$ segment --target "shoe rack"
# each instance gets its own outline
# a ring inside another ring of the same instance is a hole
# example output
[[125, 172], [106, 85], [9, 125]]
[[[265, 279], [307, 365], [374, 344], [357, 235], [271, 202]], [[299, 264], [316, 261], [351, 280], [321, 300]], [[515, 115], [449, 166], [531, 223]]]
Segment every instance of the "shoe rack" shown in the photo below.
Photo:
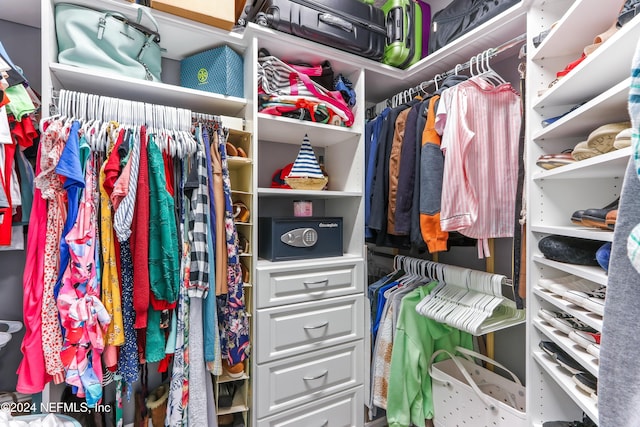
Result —
[[[246, 314], [249, 318], [250, 326], [253, 312], [253, 287], [251, 271], [254, 265], [254, 255], [252, 241], [254, 224], [253, 211], [253, 154], [252, 133], [245, 130], [243, 126], [229, 129], [227, 141], [227, 162], [231, 187], [231, 194], [232, 204], [242, 206], [242, 214], [236, 215], [234, 221], [239, 239], [240, 262], [243, 274], [243, 285]], [[239, 425], [240, 419], [245, 425], [249, 425], [252, 395], [251, 394], [251, 356], [243, 364], [244, 368], [241, 373], [231, 374], [224, 369], [222, 375], [213, 378], [214, 392], [216, 399], [216, 412], [218, 416], [218, 423], [223, 424], [229, 422], [233, 425]], [[251, 333], [251, 345], [255, 336]], [[223, 126], [227, 126], [223, 116]], [[231, 118], [230, 123], [237, 122]]]
[[[586, 140], [589, 134], [598, 127], [610, 123], [628, 121], [627, 104], [630, 64], [640, 32], [640, 19], [634, 19], [621, 28], [566, 75], [553, 84], [557, 73], [581, 56], [585, 47], [594, 43], [595, 36], [606, 31], [616, 22], [618, 13], [624, 2], [620, 0], [604, 3], [594, 0], [537, 0], [532, 2], [527, 18], [528, 45], [527, 72], [527, 254], [527, 309], [527, 384], [529, 425], [540, 426], [547, 420], [581, 420], [583, 412], [597, 424], [598, 420], [597, 396], [586, 393], [578, 387], [572, 375], [553, 360], [539, 346], [540, 341], [552, 341], [580, 364], [583, 371], [598, 377], [598, 359], [538, 315], [541, 309], [568, 313], [598, 331], [602, 331], [602, 317], [569, 302], [537, 284], [540, 279], [552, 279], [571, 274], [600, 285], [607, 285], [607, 274], [601, 267], [582, 266], [552, 261], [544, 257], [538, 249], [538, 242], [547, 235], [558, 235], [597, 240], [604, 243], [613, 241], [613, 231], [576, 225], [571, 222], [571, 215], [575, 210], [605, 207], [619, 196], [631, 148], [615, 150], [549, 170], [536, 166], [535, 161], [543, 154], [560, 153]], [[553, 28], [537, 48], [533, 46], [533, 37], [549, 28]], [[541, 121], [567, 113], [577, 104], [583, 104], [544, 128]]]

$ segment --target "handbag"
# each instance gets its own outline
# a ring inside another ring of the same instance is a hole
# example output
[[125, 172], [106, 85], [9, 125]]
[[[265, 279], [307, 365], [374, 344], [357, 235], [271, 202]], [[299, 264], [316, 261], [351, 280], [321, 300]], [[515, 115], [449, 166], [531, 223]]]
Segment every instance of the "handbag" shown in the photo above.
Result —
[[[160, 40], [157, 23], [146, 7], [137, 7], [137, 18], [134, 22], [122, 14], [114, 11], [101, 11], [73, 4], [60, 3], [55, 6], [55, 21], [59, 63], [98, 70], [141, 79], [161, 81], [161, 48], [158, 44]], [[150, 30], [141, 24], [143, 12], [155, 28]]]
[[431, 33], [429, 37], [429, 53], [432, 53], [443, 47], [459, 37], [476, 28], [520, 2], [520, 0], [455, 0], [435, 14], [432, 19]]
[[258, 81], [259, 89], [263, 92], [270, 95], [284, 97], [291, 97], [312, 98], [324, 104], [341, 118], [343, 123], [347, 126], [352, 126], [354, 122], [354, 114], [342, 97], [340, 91], [330, 91], [315, 82], [306, 74], [300, 71], [273, 55], [263, 54], [258, 56]]
[[[474, 426], [523, 427], [527, 426], [525, 406], [526, 390], [516, 375], [499, 363], [479, 353], [458, 346], [455, 351], [461, 355], [453, 355], [445, 350], [439, 350], [433, 353], [429, 365], [429, 372], [432, 379], [434, 414], [434, 426], [441, 427], [464, 424]], [[475, 363], [473, 358], [483, 360], [505, 371], [511, 378], [504, 377]], [[447, 354], [450, 358], [434, 363], [435, 358], [441, 354]]]
[[312, 80], [328, 90], [334, 90], [334, 72], [329, 61], [325, 60], [319, 65], [315, 65], [290, 63], [291, 66], [298, 71], [310, 76], [311, 80]]

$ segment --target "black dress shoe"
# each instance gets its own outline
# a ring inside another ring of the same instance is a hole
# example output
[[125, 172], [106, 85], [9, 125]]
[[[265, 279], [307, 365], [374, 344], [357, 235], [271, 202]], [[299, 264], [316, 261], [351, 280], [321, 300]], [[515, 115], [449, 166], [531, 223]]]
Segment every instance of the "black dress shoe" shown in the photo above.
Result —
[[576, 361], [568, 355], [565, 351], [561, 349], [558, 345], [551, 341], [541, 341], [539, 344], [540, 348], [544, 351], [562, 367], [574, 375], [579, 373], [584, 372], [584, 368]]
[[597, 393], [597, 378], [590, 374], [586, 372], [581, 372], [576, 374], [572, 377], [577, 386], [586, 393], [589, 394]]
[[607, 226], [606, 219], [607, 214], [612, 211], [618, 209], [619, 202], [619, 198], [613, 202], [603, 208], [599, 209], [588, 209], [583, 212], [581, 220], [582, 224], [586, 226], [599, 228], [609, 230], [609, 227]]
[[610, 229], [606, 223], [606, 216], [608, 212], [618, 209], [619, 202], [619, 198], [602, 208], [591, 208], [584, 210], [578, 210], [572, 213], [571, 218], [571, 222], [577, 225], [606, 229]]
[[586, 210], [578, 210], [574, 212], [573, 212], [571, 216], [571, 222], [577, 225], [583, 226], [582, 225], [582, 217], [585, 211]]

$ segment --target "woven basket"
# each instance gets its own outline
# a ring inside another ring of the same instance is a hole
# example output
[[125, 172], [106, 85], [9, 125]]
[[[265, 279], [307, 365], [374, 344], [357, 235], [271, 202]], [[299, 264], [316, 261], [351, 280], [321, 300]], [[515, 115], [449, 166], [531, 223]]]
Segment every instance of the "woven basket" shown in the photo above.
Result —
[[292, 189], [307, 190], [322, 190], [328, 182], [328, 177], [319, 178], [303, 177], [286, 177], [285, 181]]

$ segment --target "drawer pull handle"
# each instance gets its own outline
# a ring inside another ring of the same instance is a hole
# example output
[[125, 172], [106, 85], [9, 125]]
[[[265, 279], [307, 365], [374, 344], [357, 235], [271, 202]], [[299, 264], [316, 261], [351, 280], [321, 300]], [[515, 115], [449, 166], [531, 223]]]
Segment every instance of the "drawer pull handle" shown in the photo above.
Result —
[[329, 425], [329, 424], [328, 420], [325, 419], [323, 423], [319, 426], [321, 427], [325, 427]]
[[306, 381], [319, 379], [327, 375], [328, 371], [329, 370], [325, 370], [324, 372], [316, 376], [311, 376], [313, 377], [306, 376], [302, 379]]
[[328, 278], [324, 278], [326, 279], [315, 281], [303, 281], [304, 286], [317, 285], [323, 284], [324, 285], [328, 285]]
[[322, 328], [328, 325], [329, 323], [329, 321], [326, 321], [317, 325], [311, 326], [304, 326], [303, 329], [308, 330], [313, 329], [317, 329]]

